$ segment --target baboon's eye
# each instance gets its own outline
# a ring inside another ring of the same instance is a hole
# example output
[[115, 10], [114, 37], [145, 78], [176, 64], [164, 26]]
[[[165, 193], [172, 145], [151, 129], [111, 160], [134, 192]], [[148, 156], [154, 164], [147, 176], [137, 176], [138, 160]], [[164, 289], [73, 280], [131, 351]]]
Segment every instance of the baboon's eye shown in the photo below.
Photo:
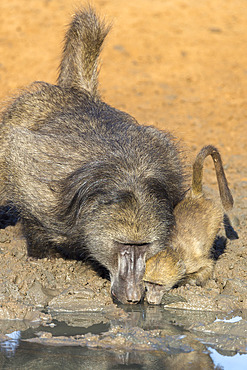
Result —
[[130, 202], [134, 199], [134, 195], [132, 192], [128, 191], [112, 191], [110, 192], [106, 192], [101, 194], [100, 199], [100, 204], [109, 205], [121, 203], [126, 203]]
[[146, 183], [148, 187], [150, 193], [154, 195], [157, 199], [162, 200], [169, 199], [169, 194], [168, 196], [167, 190], [163, 183], [161, 183], [158, 179], [154, 178], [147, 178], [146, 181]]

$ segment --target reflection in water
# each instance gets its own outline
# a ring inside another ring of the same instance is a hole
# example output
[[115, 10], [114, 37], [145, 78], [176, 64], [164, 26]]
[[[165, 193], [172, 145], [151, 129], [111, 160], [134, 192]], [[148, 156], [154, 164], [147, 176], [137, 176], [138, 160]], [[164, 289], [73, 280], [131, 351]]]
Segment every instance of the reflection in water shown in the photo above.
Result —
[[0, 359], [1, 369], [5, 370], [13, 369], [34, 370], [43, 370], [47, 369], [52, 370], [60, 369], [73, 370], [75, 369], [80, 370], [90, 369], [97, 370], [139, 369], [146, 370], [174, 369], [179, 370], [206, 370], [214, 369], [213, 362], [209, 355], [195, 351], [188, 353], [181, 353], [170, 355], [161, 351], [147, 351], [129, 352], [97, 349], [93, 350], [77, 347], [48, 347], [40, 345], [33, 345], [21, 343], [14, 358], [10, 358]]
[[231, 370], [235, 369], [240, 370], [246, 370], [247, 368], [247, 354], [242, 354], [242, 355], [238, 353], [233, 355], [234, 356], [226, 356], [219, 353], [214, 349], [208, 346], [208, 350], [211, 352], [210, 355], [215, 365], [215, 366], [219, 366], [223, 368], [225, 370]]
[[242, 320], [242, 317], [238, 316], [236, 316], [230, 319], [225, 319], [227, 318], [221, 319], [215, 318], [217, 319], [213, 322], [223, 322], [230, 323], [234, 323], [238, 322]]
[[9, 358], [14, 356], [17, 348], [19, 346], [19, 342], [21, 337], [21, 332], [19, 331], [15, 331], [13, 332], [5, 335], [7, 336], [11, 339], [1, 343], [1, 351]]
[[[0, 357], [0, 369], [55, 369], [59, 368], [68, 370], [73, 369], [115, 370], [120, 369], [131, 369], [154, 370], [167, 369], [186, 370], [215, 369], [215, 365], [222, 364], [226, 357], [218, 354], [213, 348], [208, 348], [199, 339], [199, 332], [194, 333], [189, 328], [196, 323], [205, 323], [224, 322], [231, 326], [246, 321], [239, 316], [232, 318], [217, 319], [217, 315], [212, 312], [207, 312], [180, 310], [168, 310], [160, 306], [150, 306], [141, 305], [124, 307], [129, 315], [123, 319], [103, 320], [99, 313], [82, 314], [75, 317], [71, 314], [65, 314], [59, 319], [65, 322], [57, 322], [55, 327], [38, 327], [22, 332], [22, 339], [35, 338], [41, 338], [44, 332], [46, 338], [66, 336], [72, 336], [73, 340], [91, 333], [88, 337], [95, 341], [95, 348], [83, 346], [72, 346], [72, 342], [66, 341], [66, 346], [44, 345], [36, 343], [29, 343], [21, 340], [21, 331], [9, 333], [10, 340], [2, 343]], [[231, 364], [232, 368], [242, 369], [241, 365], [235, 366]], [[239, 356], [230, 359], [239, 360], [245, 357]], [[102, 343], [98, 338], [105, 337]], [[215, 346], [208, 342], [209, 347]], [[127, 342], [130, 346], [124, 346]], [[228, 369], [224, 364], [224, 369]]]

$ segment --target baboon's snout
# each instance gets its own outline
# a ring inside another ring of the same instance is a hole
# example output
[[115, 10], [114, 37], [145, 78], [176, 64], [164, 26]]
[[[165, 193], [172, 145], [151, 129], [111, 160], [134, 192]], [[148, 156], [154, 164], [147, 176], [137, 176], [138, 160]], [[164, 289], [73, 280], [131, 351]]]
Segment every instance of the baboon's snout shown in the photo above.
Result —
[[118, 254], [118, 268], [116, 273], [112, 277], [111, 293], [114, 299], [118, 300], [122, 303], [133, 304], [137, 304], [142, 300], [145, 290], [143, 282], [143, 278], [145, 270], [145, 263], [146, 251], [150, 243], [143, 243], [141, 244], [120, 244]]
[[161, 304], [162, 299], [164, 294], [166, 290], [162, 285], [151, 283], [147, 281], [144, 281], [145, 286], [146, 290], [146, 299], [149, 304], [152, 304], [157, 305]]

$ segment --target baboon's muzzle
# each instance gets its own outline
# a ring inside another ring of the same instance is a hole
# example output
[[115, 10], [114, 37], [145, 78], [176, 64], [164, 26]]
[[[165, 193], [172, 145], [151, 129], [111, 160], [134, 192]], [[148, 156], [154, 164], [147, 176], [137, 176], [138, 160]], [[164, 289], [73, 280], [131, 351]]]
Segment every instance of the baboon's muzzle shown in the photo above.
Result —
[[142, 300], [144, 293], [144, 285], [142, 279], [144, 275], [145, 269], [145, 261], [146, 253], [149, 243], [143, 243], [141, 244], [119, 244], [118, 261], [118, 269], [116, 274], [112, 276], [112, 280], [111, 293], [114, 299], [119, 301], [122, 303], [137, 304]]

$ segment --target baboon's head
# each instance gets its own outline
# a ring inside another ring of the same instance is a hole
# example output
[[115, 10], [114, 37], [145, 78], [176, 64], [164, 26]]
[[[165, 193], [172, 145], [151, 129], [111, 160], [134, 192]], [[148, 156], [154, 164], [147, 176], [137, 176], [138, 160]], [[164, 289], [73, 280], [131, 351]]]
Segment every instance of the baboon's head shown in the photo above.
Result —
[[90, 255], [109, 270], [111, 281], [111, 293], [114, 298], [123, 303], [137, 303], [142, 299], [144, 292], [143, 276], [145, 271], [145, 261], [164, 248], [169, 237], [171, 227], [174, 221], [173, 216], [173, 206], [165, 187], [155, 176], [141, 176], [134, 172], [125, 172], [123, 167], [118, 167], [110, 164], [94, 163], [75, 172], [71, 177], [65, 188], [64, 196], [65, 214], [67, 218], [67, 222], [82, 240]]
[[145, 273], [143, 279], [145, 285], [146, 291], [146, 298], [148, 303], [155, 304], [160, 304], [163, 296], [165, 292], [169, 291], [173, 286], [179, 282], [184, 275], [186, 270], [184, 262], [180, 258], [178, 252], [174, 250], [170, 245], [163, 250], [158, 253], [149, 259], [146, 263], [146, 268]]

